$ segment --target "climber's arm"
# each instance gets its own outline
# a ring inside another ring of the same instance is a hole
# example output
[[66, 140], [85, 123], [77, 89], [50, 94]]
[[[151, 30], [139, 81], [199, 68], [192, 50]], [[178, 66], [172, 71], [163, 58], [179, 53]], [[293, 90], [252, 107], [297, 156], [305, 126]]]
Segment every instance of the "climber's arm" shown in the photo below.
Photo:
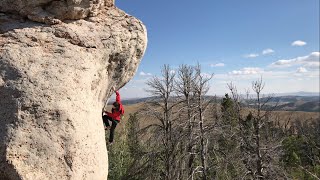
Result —
[[116, 91], [116, 102], [120, 103], [121, 100], [120, 97], [119, 91]]

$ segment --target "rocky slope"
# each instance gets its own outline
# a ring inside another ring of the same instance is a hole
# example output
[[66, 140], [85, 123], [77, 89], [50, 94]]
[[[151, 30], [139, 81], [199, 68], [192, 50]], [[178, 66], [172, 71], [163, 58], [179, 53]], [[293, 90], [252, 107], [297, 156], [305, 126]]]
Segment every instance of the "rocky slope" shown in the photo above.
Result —
[[[90, 6], [87, 14], [73, 19], [68, 16], [64, 18], [52, 12], [49, 19], [59, 19], [58, 24], [52, 25], [31, 21], [25, 18], [32, 19], [28, 15], [14, 9], [6, 9], [3, 2], [10, 3], [10, 0], [0, 1], [0, 179], [28, 179], [33, 180], [42, 179], [93, 179], [97, 180], [107, 179], [108, 165], [105, 137], [101, 116], [101, 110], [112, 86], [118, 89], [126, 84], [134, 75], [145, 50], [147, 42], [146, 30], [143, 24], [135, 18], [112, 6], [112, 2], [103, 2], [99, 7], [96, 13], [90, 13]], [[50, 16], [39, 16], [46, 19]], [[14, 2], [28, 2], [26, 0]], [[41, 9], [47, 11], [47, 7]]]

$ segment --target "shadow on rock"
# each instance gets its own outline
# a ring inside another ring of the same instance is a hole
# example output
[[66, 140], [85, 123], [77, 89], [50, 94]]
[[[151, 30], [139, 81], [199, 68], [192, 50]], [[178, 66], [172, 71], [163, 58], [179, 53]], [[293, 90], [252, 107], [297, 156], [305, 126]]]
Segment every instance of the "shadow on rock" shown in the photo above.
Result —
[[0, 85], [0, 143], [0, 161], [5, 163], [0, 163], [0, 180], [10, 180], [19, 179], [19, 176], [12, 165], [7, 161], [6, 156], [6, 146], [9, 141], [8, 137], [9, 129], [10, 127], [14, 127], [17, 122], [18, 108], [19, 108], [18, 104], [18, 100], [20, 96], [20, 92], [13, 87], [10, 86], [10, 80], [15, 80], [19, 78], [19, 74], [16, 69], [3, 64], [3, 63], [0, 59], [0, 78], [4, 79], [4, 84]]

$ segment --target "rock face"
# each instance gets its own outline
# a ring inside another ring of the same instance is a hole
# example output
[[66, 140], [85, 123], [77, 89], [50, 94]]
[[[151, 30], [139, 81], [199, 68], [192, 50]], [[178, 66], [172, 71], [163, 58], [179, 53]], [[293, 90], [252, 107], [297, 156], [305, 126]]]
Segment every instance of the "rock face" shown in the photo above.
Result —
[[114, 0], [0, 0], [0, 12], [6, 12], [17, 13], [34, 21], [40, 22], [44, 22], [48, 24], [53, 24], [60, 23], [60, 20], [69, 19], [79, 19], [91, 16], [96, 16], [105, 6], [110, 7], [114, 5]]
[[[109, 91], [114, 86], [118, 89], [126, 84], [134, 75], [145, 50], [147, 41], [146, 30], [143, 24], [135, 18], [112, 6], [112, 2], [87, 0], [70, 0], [64, 1], [38, 0], [1, 0], [0, 5], [2, 13], [0, 13], [0, 179], [14, 180], [19, 179], [29, 180], [64, 179], [83, 180], [81, 179], [96, 180], [107, 179], [108, 169], [107, 149], [105, 142], [105, 133], [101, 117], [101, 112], [105, 100], [110, 96]], [[68, 17], [59, 19], [80, 19], [78, 20], [68, 20], [56, 25], [48, 25], [23, 19], [21, 15], [25, 15], [17, 4], [13, 9], [8, 8], [5, 3], [24, 3], [33, 7], [42, 7], [43, 3], [53, 6], [57, 3], [65, 3], [69, 5], [60, 9], [66, 14], [60, 14], [58, 9], [51, 9], [55, 17]], [[76, 17], [65, 10], [73, 7], [73, 3], [85, 5], [89, 10]], [[87, 16], [92, 11], [91, 2], [101, 3], [98, 13]], [[109, 2], [108, 7], [102, 5]], [[12, 12], [19, 12], [19, 14], [12, 14]]]

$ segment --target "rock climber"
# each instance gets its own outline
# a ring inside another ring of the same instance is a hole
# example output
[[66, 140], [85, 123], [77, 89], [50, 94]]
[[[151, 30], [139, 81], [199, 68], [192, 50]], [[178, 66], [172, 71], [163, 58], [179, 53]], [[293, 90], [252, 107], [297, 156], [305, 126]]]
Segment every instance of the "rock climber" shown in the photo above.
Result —
[[[111, 112], [104, 111], [102, 118], [105, 125], [105, 130], [109, 130], [110, 128], [109, 144], [110, 146], [113, 142], [115, 129], [117, 125], [120, 121], [124, 113], [124, 109], [121, 102], [120, 97], [120, 95], [118, 91], [115, 91], [115, 90], [114, 86], [112, 89], [113, 92], [114, 90], [116, 94], [116, 100], [113, 104], [113, 106]], [[110, 121], [111, 123], [111, 128], [110, 125]]]

